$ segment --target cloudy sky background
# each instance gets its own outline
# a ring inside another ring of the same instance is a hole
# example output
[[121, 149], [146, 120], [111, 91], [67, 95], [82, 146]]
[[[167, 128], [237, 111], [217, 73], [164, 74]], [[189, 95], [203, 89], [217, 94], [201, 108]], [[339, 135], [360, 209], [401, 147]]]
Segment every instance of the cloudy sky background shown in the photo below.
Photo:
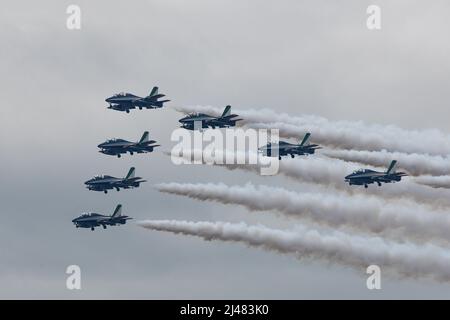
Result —
[[[299, 261], [294, 256], [276, 254], [229, 243], [205, 242], [200, 239], [148, 231], [132, 224], [94, 232], [75, 228], [69, 221], [85, 210], [110, 214], [117, 203], [123, 203], [123, 212], [137, 219], [168, 219], [242, 221], [284, 227], [295, 222], [268, 214], [250, 213], [239, 207], [205, 203], [157, 192], [151, 185], [162, 182], [224, 182], [229, 184], [264, 183], [301, 191], [299, 184], [277, 177], [266, 178], [247, 173], [203, 166], [174, 166], [161, 151], [171, 149], [170, 135], [181, 115], [171, 108], [123, 113], [107, 110], [104, 98], [122, 90], [144, 95], [155, 85], [172, 100], [169, 106], [192, 105], [232, 106], [240, 109], [267, 108], [296, 115], [317, 114], [331, 119], [362, 120], [370, 123], [393, 124], [410, 129], [436, 128], [448, 133], [450, 62], [449, 20], [450, 4], [446, 1], [320, 1], [136, 1], [113, 4], [109, 1], [47, 1], [33, 2], [5, 0], [0, 13], [0, 99], [0, 207], [0, 298], [287, 298], [449, 298], [449, 286], [426, 280], [403, 280], [383, 278], [381, 291], [367, 291], [365, 273], [316, 261]], [[163, 146], [158, 152], [119, 159], [99, 154], [95, 145], [112, 136], [137, 140], [146, 129]], [[137, 174], [149, 180], [138, 189], [105, 194], [89, 192], [82, 182], [100, 172], [122, 177], [131, 165], [137, 167]], [[66, 266], [78, 264], [82, 271], [82, 291], [70, 291], [65, 288]], [[70, 32], [66, 27], [66, 7], [74, 2], [82, 9], [82, 30]], [[366, 27], [366, 7], [375, 3], [382, 8], [382, 31], [369, 31]]]

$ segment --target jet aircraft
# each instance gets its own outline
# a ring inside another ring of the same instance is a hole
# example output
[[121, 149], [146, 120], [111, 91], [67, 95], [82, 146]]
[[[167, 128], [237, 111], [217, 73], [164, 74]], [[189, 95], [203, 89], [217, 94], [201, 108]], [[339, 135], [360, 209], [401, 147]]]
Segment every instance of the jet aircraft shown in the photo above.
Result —
[[107, 175], [97, 176], [85, 182], [85, 184], [89, 190], [98, 191], [102, 191], [106, 193], [111, 189], [115, 189], [120, 192], [120, 188], [126, 189], [139, 187], [140, 183], [147, 182], [140, 177], [135, 177], [135, 169], [133, 166], [129, 171], [125, 178], [118, 178]]
[[126, 221], [132, 219], [132, 218], [121, 214], [122, 205], [119, 203], [111, 216], [98, 214], [99, 213], [84, 213], [80, 216], [72, 220], [76, 227], [77, 228], [90, 228], [93, 232], [96, 226], [102, 226], [105, 230], [109, 224], [109, 226], [121, 225], [126, 224]]
[[281, 157], [289, 155], [293, 158], [297, 155], [305, 155], [314, 154], [316, 150], [321, 148], [316, 144], [309, 144], [308, 141], [311, 135], [310, 133], [306, 133], [302, 141], [298, 144], [293, 144], [283, 141], [278, 142], [280, 143], [269, 143], [264, 146], [259, 148], [259, 150], [264, 156], [274, 157], [278, 156], [281, 161]]
[[368, 185], [376, 182], [380, 187], [382, 183], [394, 183], [400, 181], [403, 176], [407, 176], [407, 174], [403, 172], [396, 172], [395, 168], [398, 161], [393, 160], [390, 164], [386, 172], [378, 172], [373, 170], [367, 169], [360, 169], [345, 177], [345, 181], [349, 183], [349, 185], [363, 185], [367, 189]]
[[153, 152], [154, 148], [161, 145], [157, 145], [155, 140], [149, 140], [149, 132], [145, 131], [141, 138], [138, 142], [131, 142], [126, 140], [120, 139], [111, 139], [104, 142], [98, 145], [99, 151], [100, 152], [107, 155], [115, 155], [120, 158], [122, 154], [126, 154], [128, 151], [132, 156], [135, 152], [140, 153]]
[[123, 92], [112, 96], [104, 100], [109, 103], [108, 109], [111, 109], [119, 111], [124, 111], [127, 113], [129, 113], [131, 109], [139, 108], [141, 111], [143, 108], [150, 109], [161, 108], [165, 102], [169, 102], [171, 100], [157, 100], [165, 96], [164, 94], [158, 94], [158, 87], [153, 87], [152, 91], [148, 96], [144, 97], [140, 97], [130, 93], [125, 93]]
[[224, 110], [221, 116], [217, 117], [209, 115], [202, 113], [196, 113], [190, 114], [183, 118], [179, 120], [183, 128], [190, 130], [202, 129], [210, 127], [214, 129], [217, 127], [219, 128], [234, 127], [237, 121], [243, 120], [234, 118], [239, 116], [235, 114], [231, 114], [231, 106], [227, 105]]

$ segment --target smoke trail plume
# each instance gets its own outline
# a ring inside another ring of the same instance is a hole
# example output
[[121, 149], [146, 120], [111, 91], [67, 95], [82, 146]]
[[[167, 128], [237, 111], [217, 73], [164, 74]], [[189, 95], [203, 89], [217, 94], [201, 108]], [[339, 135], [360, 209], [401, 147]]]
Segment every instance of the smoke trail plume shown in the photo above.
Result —
[[415, 176], [424, 175], [445, 175], [450, 174], [450, 157], [434, 156], [422, 154], [409, 154], [398, 152], [389, 152], [385, 150], [379, 151], [366, 151], [346, 150], [324, 149], [320, 153], [329, 157], [347, 161], [356, 162], [369, 165], [381, 167], [386, 165], [394, 159], [398, 160], [401, 165], [401, 168], [405, 170], [410, 174]]
[[300, 259], [308, 258], [325, 260], [346, 265], [361, 270], [372, 264], [378, 265], [384, 270], [393, 271], [400, 275], [412, 277], [429, 277], [441, 281], [450, 281], [450, 252], [444, 249], [430, 244], [419, 246], [408, 243], [389, 242], [377, 237], [369, 238], [331, 230], [326, 232], [298, 226], [293, 231], [286, 231], [268, 228], [260, 225], [254, 226], [248, 226], [244, 223], [235, 224], [222, 222], [193, 222], [170, 220], [146, 220], [138, 223], [144, 228], [200, 237], [206, 240], [215, 240], [245, 243], [249, 246], [285, 253], [295, 254]]
[[430, 207], [407, 201], [388, 202], [379, 198], [362, 195], [355, 195], [351, 197], [344, 193], [294, 192], [282, 188], [263, 186], [256, 186], [249, 184], [242, 186], [228, 186], [222, 183], [218, 184], [195, 184], [165, 183], [156, 185], [158, 191], [184, 196], [203, 201], [215, 201], [225, 204], [234, 204], [241, 205], [252, 211], [260, 211], [275, 210], [289, 216], [305, 218], [334, 227], [345, 226], [377, 233], [387, 233], [393, 231], [402, 236], [406, 235], [415, 239], [422, 239], [435, 238], [450, 241], [450, 217], [447, 212], [434, 210]]
[[[360, 194], [377, 195], [384, 198], [395, 199], [412, 199], [419, 203], [426, 203], [431, 205], [436, 208], [443, 207], [450, 207], [450, 190], [440, 189], [436, 189], [422, 183], [416, 183], [413, 179], [406, 177], [399, 182], [391, 184], [383, 184], [380, 188], [376, 184], [370, 185], [367, 190], [361, 186], [350, 186], [345, 182], [344, 177], [359, 168], [358, 164], [325, 157], [315, 156], [313, 157], [298, 157], [294, 159], [284, 158], [279, 162], [279, 173], [291, 179], [308, 183], [313, 183], [332, 187], [351, 194]], [[260, 173], [260, 164], [253, 165], [243, 164], [224, 164], [219, 166], [232, 170], [238, 169], [243, 170], [250, 171], [257, 174]], [[204, 162], [213, 163], [212, 159], [203, 159]], [[192, 150], [193, 153], [201, 154], [201, 150]], [[372, 168], [381, 171], [386, 169]]]
[[450, 189], [450, 176], [422, 176], [414, 178], [415, 182], [421, 184], [429, 186], [435, 188], [441, 188]]
[[[310, 115], [298, 116], [293, 116], [283, 113], [278, 113], [268, 109], [255, 110], [251, 109], [248, 110], [234, 110], [233, 113], [238, 113], [243, 120], [237, 124], [255, 128], [263, 128], [267, 129], [278, 128], [281, 136], [301, 139], [306, 132], [312, 132], [312, 141], [324, 145], [336, 148], [377, 151], [384, 150], [411, 153], [422, 153], [435, 155], [450, 154], [450, 136], [436, 129], [420, 130], [407, 130], [391, 125], [367, 124], [361, 121], [332, 121], [322, 117]], [[175, 108], [181, 112], [187, 113], [192, 112], [203, 112], [219, 116], [224, 109], [207, 106], [184, 106]]]
[[340, 160], [321, 158], [315, 158], [301, 159], [283, 159], [280, 164], [280, 173], [294, 179], [307, 182], [319, 183], [325, 185], [331, 185], [337, 188], [354, 194], [359, 192], [360, 193], [377, 195], [386, 198], [394, 198], [392, 199], [406, 198], [413, 199], [420, 203], [427, 203], [437, 207], [450, 207], [450, 190], [437, 190], [425, 185], [416, 183], [413, 179], [406, 177], [399, 182], [391, 184], [384, 184], [379, 188], [375, 183], [367, 189], [357, 186], [349, 186], [344, 180], [344, 176], [354, 171], [358, 166], [353, 163], [345, 162]]

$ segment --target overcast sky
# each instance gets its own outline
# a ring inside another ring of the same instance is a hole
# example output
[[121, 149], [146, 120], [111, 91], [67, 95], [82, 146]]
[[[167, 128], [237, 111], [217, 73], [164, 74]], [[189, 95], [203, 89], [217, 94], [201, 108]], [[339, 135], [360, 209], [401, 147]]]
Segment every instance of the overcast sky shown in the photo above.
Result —
[[[162, 182], [186, 182], [265, 183], [299, 191], [300, 186], [281, 177], [262, 178], [253, 174], [201, 166], [175, 166], [161, 151], [171, 149], [170, 135], [181, 115], [169, 107], [184, 105], [232, 106], [239, 109], [266, 108], [295, 115], [316, 114], [332, 119], [363, 120], [369, 123], [393, 124], [410, 129], [437, 128], [448, 133], [450, 62], [450, 3], [446, 1], [375, 1], [265, 1], [249, 0], [137, 1], [114, 3], [110, 1], [17, 1], [5, 0], [0, 13], [0, 164], [0, 298], [287, 298], [450, 298], [448, 286], [425, 280], [382, 279], [383, 290], [366, 290], [366, 273], [317, 261], [300, 261], [294, 257], [228, 243], [206, 242], [201, 239], [149, 231], [131, 224], [95, 231], [75, 229], [70, 220], [85, 210], [111, 214], [117, 203], [123, 203], [123, 213], [138, 219], [175, 219], [263, 223], [270, 226], [286, 226], [293, 223], [270, 214], [250, 213], [239, 207], [200, 202], [157, 192], [151, 185]], [[145, 96], [155, 84], [171, 99], [168, 108], [121, 113], [106, 109], [105, 98], [122, 90]], [[162, 146], [157, 152], [118, 159], [98, 153], [96, 144], [114, 136], [136, 141], [146, 129]], [[82, 182], [96, 174], [105, 173], [123, 177], [130, 166], [137, 167], [137, 175], [149, 180], [137, 189], [105, 194], [86, 190]], [[66, 266], [78, 264], [82, 271], [82, 291], [66, 290]], [[382, 30], [370, 32], [366, 27], [366, 9], [371, 3], [381, 6]], [[71, 31], [66, 28], [66, 9], [69, 4], [79, 4], [82, 16], [82, 30]]]

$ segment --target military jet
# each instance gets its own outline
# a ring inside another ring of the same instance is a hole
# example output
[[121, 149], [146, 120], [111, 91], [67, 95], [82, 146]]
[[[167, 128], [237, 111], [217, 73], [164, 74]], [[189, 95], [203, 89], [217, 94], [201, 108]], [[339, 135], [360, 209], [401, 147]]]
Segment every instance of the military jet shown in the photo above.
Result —
[[132, 109], [139, 108], [141, 111], [143, 108], [150, 109], [161, 108], [165, 102], [169, 102], [171, 100], [157, 100], [160, 98], [164, 97], [164, 94], [158, 94], [158, 87], [153, 87], [152, 91], [148, 96], [144, 97], [140, 97], [130, 93], [125, 93], [123, 92], [110, 97], [105, 100], [109, 105], [108, 109], [111, 109], [119, 111], [124, 111], [129, 114], [131, 108]]
[[368, 185], [376, 182], [380, 187], [382, 183], [394, 183], [400, 181], [403, 176], [407, 176], [407, 174], [403, 172], [396, 172], [395, 167], [398, 161], [393, 160], [390, 164], [386, 172], [378, 172], [373, 170], [367, 169], [360, 169], [345, 177], [345, 181], [349, 183], [349, 185], [363, 185], [367, 189]]
[[102, 191], [106, 194], [110, 189], [115, 189], [120, 192], [120, 188], [127, 189], [132, 188], [139, 187], [140, 183], [147, 182], [140, 177], [135, 177], [135, 169], [133, 166], [129, 171], [125, 178], [118, 178], [107, 175], [97, 176], [85, 182], [85, 184], [89, 190], [98, 191]]
[[104, 229], [106, 229], [108, 224], [110, 226], [121, 225], [126, 224], [126, 221], [132, 219], [131, 217], [125, 216], [121, 214], [122, 205], [119, 203], [111, 216], [103, 215], [96, 213], [84, 213], [80, 216], [72, 220], [76, 227], [77, 228], [90, 228], [93, 232], [96, 226], [103, 226]]
[[241, 119], [233, 119], [239, 116], [235, 114], [231, 114], [231, 106], [227, 105], [224, 110], [221, 116], [217, 117], [201, 113], [196, 113], [190, 114], [183, 118], [179, 120], [183, 128], [190, 130], [202, 129], [210, 127], [214, 129], [217, 127], [219, 128], [234, 127], [237, 121], [243, 120]]
[[157, 145], [155, 140], [149, 140], [149, 132], [146, 130], [141, 138], [138, 142], [131, 142], [126, 140], [120, 139], [111, 139], [104, 142], [98, 145], [99, 151], [100, 152], [107, 155], [115, 155], [120, 158], [121, 154], [125, 154], [128, 152], [133, 156], [134, 152], [139, 153], [153, 152], [154, 148], [161, 145]]
[[311, 135], [310, 133], [306, 133], [302, 141], [298, 144], [293, 144], [283, 141], [278, 142], [280, 143], [269, 143], [265, 146], [259, 148], [259, 150], [264, 156], [274, 157], [278, 156], [281, 161], [281, 157], [289, 155], [293, 158], [297, 155], [305, 155], [314, 154], [316, 150], [321, 148], [316, 144], [309, 144], [308, 140]]

